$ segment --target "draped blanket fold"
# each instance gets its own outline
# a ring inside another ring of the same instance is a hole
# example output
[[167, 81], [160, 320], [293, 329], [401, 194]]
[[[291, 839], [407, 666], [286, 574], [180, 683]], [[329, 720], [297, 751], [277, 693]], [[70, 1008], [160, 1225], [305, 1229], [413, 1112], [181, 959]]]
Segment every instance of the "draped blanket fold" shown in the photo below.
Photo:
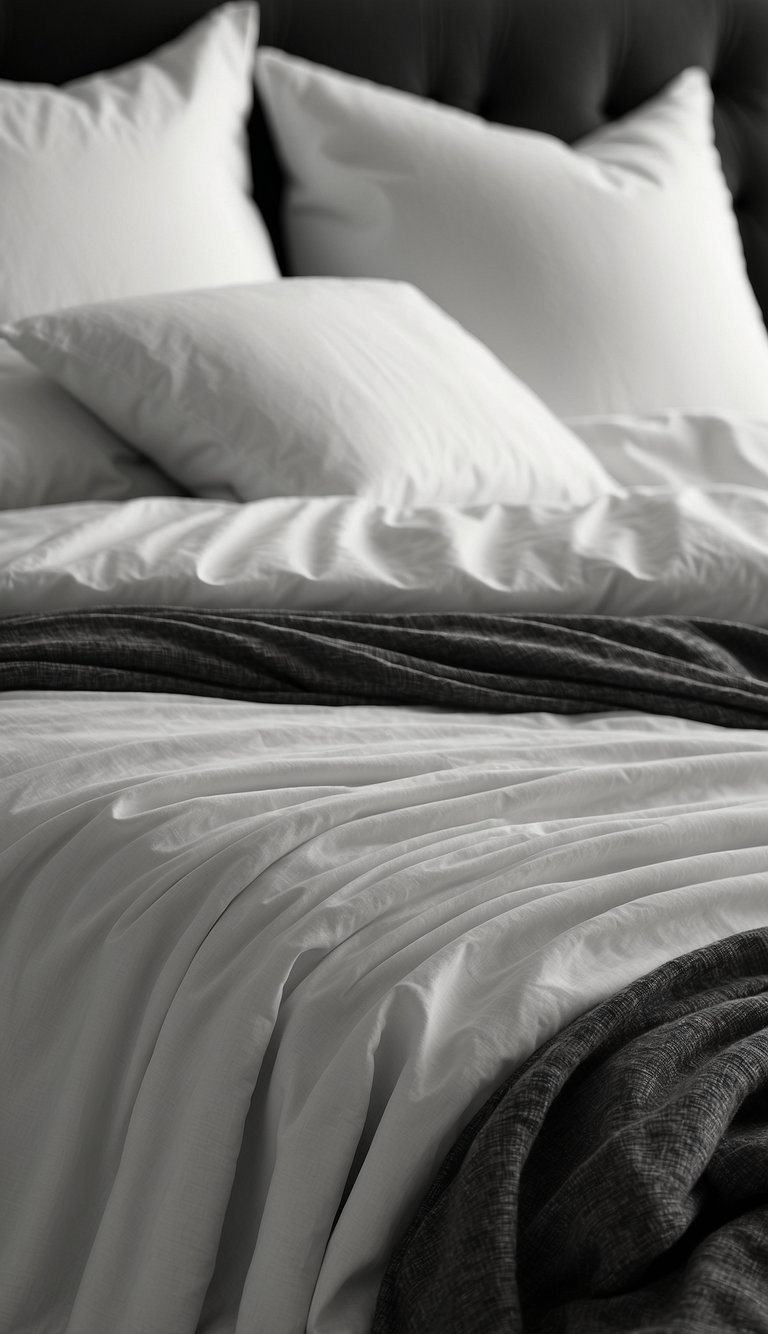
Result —
[[539, 1050], [485, 1103], [451, 1150], [387, 1271], [379, 1298], [372, 1334], [549, 1334], [683, 1331], [704, 1334], [768, 1331], [768, 931], [761, 929], [735, 935], [664, 964], [567, 1026]]
[[283, 704], [389, 704], [508, 713], [542, 710], [566, 714], [618, 709], [668, 715], [733, 727], [768, 728], [768, 630], [721, 620], [663, 617], [631, 618], [577, 615], [493, 615], [469, 613], [364, 614], [194, 610], [178, 607], [103, 607], [82, 611], [17, 615], [0, 622], [0, 689], [109, 690], [193, 694]]

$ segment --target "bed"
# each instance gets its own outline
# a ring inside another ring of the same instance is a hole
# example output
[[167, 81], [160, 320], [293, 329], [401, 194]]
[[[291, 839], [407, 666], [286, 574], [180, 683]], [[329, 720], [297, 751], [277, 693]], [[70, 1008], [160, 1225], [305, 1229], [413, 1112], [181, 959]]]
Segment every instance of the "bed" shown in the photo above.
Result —
[[768, 1330], [768, 258], [768, 2], [744, 0], [277, 0], [214, 6], [206, 0], [2, 0], [0, 37], [0, 1334], [463, 1334]]

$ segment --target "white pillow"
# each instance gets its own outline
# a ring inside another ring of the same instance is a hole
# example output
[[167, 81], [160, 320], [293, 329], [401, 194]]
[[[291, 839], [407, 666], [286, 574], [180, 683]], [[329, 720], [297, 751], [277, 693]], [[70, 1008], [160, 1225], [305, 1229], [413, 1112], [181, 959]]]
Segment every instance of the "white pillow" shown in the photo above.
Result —
[[257, 52], [256, 78], [290, 182], [285, 218], [293, 272], [393, 278], [412, 281], [488, 345], [560, 415], [685, 408], [698, 411], [733, 409], [768, 415], [768, 338], [746, 274], [740, 237], [714, 142], [711, 92], [705, 73], [690, 69], [645, 106], [584, 139], [573, 149], [549, 135], [486, 123], [479, 117], [328, 70], [273, 50]]
[[189, 287], [275, 279], [278, 272], [268, 234], [249, 193], [251, 183], [245, 125], [252, 99], [252, 74], [259, 13], [253, 4], [227, 4], [150, 58], [61, 88], [1, 82], [0, 92], [0, 319], [6, 320], [77, 303]]
[[0, 349], [0, 511], [79, 501], [121, 501], [142, 496], [177, 495], [181, 489], [48, 378], [30, 366], [6, 346]]
[[399, 506], [420, 503], [538, 502], [579, 504], [618, 489], [577, 439], [493, 355], [410, 286], [384, 282], [319, 279], [200, 291], [98, 305], [31, 318], [0, 332], [20, 352], [197, 495], [249, 500], [280, 495], [358, 494]]

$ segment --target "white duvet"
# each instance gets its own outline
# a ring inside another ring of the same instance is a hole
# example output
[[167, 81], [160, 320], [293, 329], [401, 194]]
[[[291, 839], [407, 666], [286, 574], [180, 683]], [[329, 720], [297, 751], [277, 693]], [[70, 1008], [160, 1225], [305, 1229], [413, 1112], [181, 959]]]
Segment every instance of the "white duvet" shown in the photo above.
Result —
[[746, 486], [642, 487], [577, 508], [495, 505], [466, 508], [439, 506], [400, 511], [351, 497], [287, 498], [243, 504], [171, 498], [54, 506], [0, 514], [0, 615], [116, 603], [124, 604], [395, 611], [434, 610], [589, 612], [623, 615], [670, 614], [723, 616], [768, 625], [768, 479], [765, 490]]
[[[0, 1053], [0, 1332], [27, 1334], [366, 1334], [386, 1259], [450, 1143], [485, 1097], [533, 1048], [586, 1008], [666, 959], [734, 932], [768, 924], [768, 735], [627, 713], [572, 719], [537, 714], [509, 718], [388, 708], [290, 708], [168, 696], [17, 692], [0, 698]], [[410, 608], [419, 606], [617, 612], [681, 611], [767, 623], [768, 491], [717, 485], [678, 493], [651, 487], [577, 511], [438, 510], [396, 515], [355, 500], [275, 501], [240, 507], [175, 499], [8, 513], [0, 523], [0, 608], [3, 614], [114, 602]]]

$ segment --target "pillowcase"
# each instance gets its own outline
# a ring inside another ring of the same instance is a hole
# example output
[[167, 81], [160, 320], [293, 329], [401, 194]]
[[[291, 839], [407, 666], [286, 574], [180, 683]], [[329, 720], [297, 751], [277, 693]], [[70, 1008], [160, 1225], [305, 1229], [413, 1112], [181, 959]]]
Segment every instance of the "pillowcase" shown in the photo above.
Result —
[[120, 501], [145, 496], [178, 495], [181, 489], [56, 385], [6, 347], [0, 348], [0, 511], [85, 500]]
[[256, 80], [290, 181], [285, 219], [293, 272], [395, 278], [411, 281], [480, 338], [560, 416], [685, 408], [698, 411], [738, 410], [768, 415], [768, 338], [746, 274], [740, 237], [714, 142], [711, 89], [703, 71], [690, 69], [645, 106], [584, 139], [574, 149], [548, 135], [488, 123], [476, 116], [322, 68], [272, 50], [259, 51]]
[[61, 88], [2, 82], [0, 91], [0, 319], [6, 320], [77, 303], [188, 287], [275, 279], [278, 272], [268, 233], [249, 195], [251, 179], [244, 124], [252, 101], [252, 72], [259, 14], [253, 4], [227, 4], [150, 58]]
[[0, 332], [20, 352], [198, 496], [250, 500], [281, 495], [357, 494], [388, 504], [517, 502], [581, 504], [617, 489], [586, 449], [492, 354], [409, 285], [382, 282], [320, 279], [208, 290], [97, 305], [31, 318]]

